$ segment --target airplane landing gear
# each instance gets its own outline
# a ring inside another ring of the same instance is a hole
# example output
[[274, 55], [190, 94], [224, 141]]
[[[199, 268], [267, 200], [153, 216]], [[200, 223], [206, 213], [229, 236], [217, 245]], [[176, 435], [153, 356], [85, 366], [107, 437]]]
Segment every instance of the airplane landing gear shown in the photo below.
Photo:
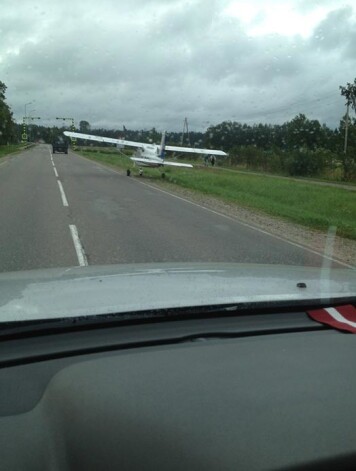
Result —
[[142, 176], [143, 175], [143, 171], [140, 167], [139, 172], [139, 176]]

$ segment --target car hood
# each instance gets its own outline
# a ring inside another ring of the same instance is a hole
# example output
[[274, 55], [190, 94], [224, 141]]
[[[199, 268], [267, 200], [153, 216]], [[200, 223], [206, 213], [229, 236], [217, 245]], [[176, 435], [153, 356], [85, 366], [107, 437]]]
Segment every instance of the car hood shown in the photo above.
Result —
[[109, 314], [133, 313], [161, 310], [210, 306], [232, 306], [243, 307], [254, 305], [274, 305], [282, 303], [306, 304], [316, 300], [320, 301], [351, 299], [356, 297], [356, 269], [327, 269], [290, 266], [238, 264], [136, 264], [134, 265], [119, 265], [49, 269], [0, 274], [0, 322], [23, 321]]

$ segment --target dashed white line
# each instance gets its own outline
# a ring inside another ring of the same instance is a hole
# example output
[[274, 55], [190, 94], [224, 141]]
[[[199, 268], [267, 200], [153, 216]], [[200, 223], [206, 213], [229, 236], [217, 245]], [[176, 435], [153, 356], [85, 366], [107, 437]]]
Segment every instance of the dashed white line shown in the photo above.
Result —
[[79, 236], [78, 231], [75, 225], [69, 225], [70, 230], [72, 237], [78, 260], [80, 266], [88, 266], [88, 261], [81, 243], [80, 240]]
[[[77, 255], [79, 266], [88, 266], [88, 261], [84, 250], [80, 240], [77, 228], [75, 225], [69, 225], [69, 227], [71, 234], [75, 250]], [[63, 187], [62, 183], [58, 180], [57, 180], [62, 200], [64, 206], [69, 207], [68, 203]], [[56, 177], [59, 178], [59, 176], [54, 162], [52, 153], [49, 151], [54, 172]]]
[[69, 206], [68, 203], [64, 190], [62, 184], [58, 179], [57, 181], [59, 188], [63, 204], [63, 206]]

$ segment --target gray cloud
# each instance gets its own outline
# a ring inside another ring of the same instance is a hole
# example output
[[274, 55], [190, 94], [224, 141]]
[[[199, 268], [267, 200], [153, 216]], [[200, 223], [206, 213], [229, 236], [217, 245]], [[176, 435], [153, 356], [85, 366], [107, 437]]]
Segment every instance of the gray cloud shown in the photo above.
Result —
[[337, 50], [339, 54], [343, 54], [345, 50], [349, 49], [350, 45], [354, 48], [356, 46], [355, 41], [355, 36], [356, 32], [355, 27], [355, 21], [352, 17], [353, 9], [349, 6], [332, 12], [322, 21], [316, 29], [312, 41], [313, 47], [328, 51]]
[[[321, 20], [309, 38], [276, 35], [250, 37], [242, 20], [222, 14], [229, 2], [196, 0], [167, 2], [158, 0], [126, 2], [122, 5], [112, 0], [80, 3], [64, 0], [60, 2], [25, 2], [20, 10], [11, 2], [5, 0], [0, 25], [2, 39], [0, 45], [0, 78], [8, 87], [7, 97], [17, 119], [22, 118], [25, 102], [36, 100], [36, 110], [46, 123], [56, 116], [73, 116], [76, 120], [87, 119], [93, 126], [145, 128], [181, 129], [184, 116], [188, 117], [191, 127], [201, 130], [209, 123], [217, 123], [223, 120], [237, 120], [249, 122], [282, 122], [301, 112], [335, 127], [345, 109], [338, 89], [339, 85], [353, 80], [356, 68], [355, 45], [356, 32], [355, 9], [349, 6], [338, 8], [336, 1], [329, 3], [333, 9]], [[296, 2], [296, 8], [310, 10], [310, 3]]]

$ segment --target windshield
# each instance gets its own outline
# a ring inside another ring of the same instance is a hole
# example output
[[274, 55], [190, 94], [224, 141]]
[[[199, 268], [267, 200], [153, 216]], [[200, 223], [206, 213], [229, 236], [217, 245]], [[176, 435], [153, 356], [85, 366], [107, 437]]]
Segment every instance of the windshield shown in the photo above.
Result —
[[[356, 260], [356, 2], [291, 0], [147, 1], [118, 2], [107, 0], [100, 2], [39, 1], [18, 3], [2, 0], [0, 20], [0, 271], [4, 281], [16, 275], [30, 277], [35, 270], [61, 269], [58, 275], [74, 267], [110, 267], [110, 275], [129, 265], [132, 269], [163, 264], [168, 269], [202, 263], [228, 265], [259, 264], [272, 268], [262, 273], [266, 281], [273, 277], [272, 267], [284, 266], [283, 277], [290, 276], [284, 267], [314, 268], [326, 271], [354, 268]], [[19, 297], [20, 289], [12, 296], [11, 284], [2, 287], [3, 304]], [[92, 285], [74, 292], [84, 301]], [[272, 297], [280, 286], [276, 281], [267, 287]], [[144, 305], [145, 279], [140, 281], [141, 301]], [[54, 276], [41, 271], [41, 280]]]

